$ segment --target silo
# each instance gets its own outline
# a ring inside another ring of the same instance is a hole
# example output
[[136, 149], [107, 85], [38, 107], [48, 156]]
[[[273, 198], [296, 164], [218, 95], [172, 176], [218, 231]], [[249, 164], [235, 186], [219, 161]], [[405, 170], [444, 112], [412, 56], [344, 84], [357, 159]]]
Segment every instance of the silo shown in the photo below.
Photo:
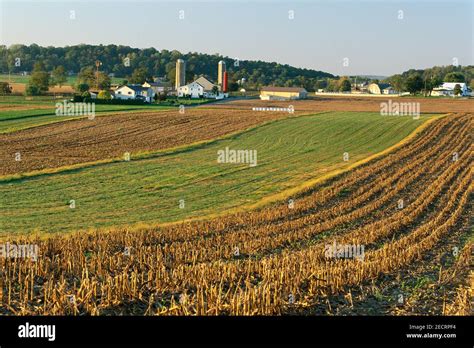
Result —
[[225, 93], [227, 93], [228, 89], [228, 75], [227, 71], [224, 71], [223, 78], [222, 91]]
[[218, 79], [217, 84], [222, 88], [224, 81], [224, 73], [226, 70], [226, 64], [222, 59], [218, 64]]
[[176, 89], [177, 91], [180, 86], [184, 86], [185, 84], [185, 61], [182, 59], [178, 59], [176, 62], [176, 67], [175, 86]]

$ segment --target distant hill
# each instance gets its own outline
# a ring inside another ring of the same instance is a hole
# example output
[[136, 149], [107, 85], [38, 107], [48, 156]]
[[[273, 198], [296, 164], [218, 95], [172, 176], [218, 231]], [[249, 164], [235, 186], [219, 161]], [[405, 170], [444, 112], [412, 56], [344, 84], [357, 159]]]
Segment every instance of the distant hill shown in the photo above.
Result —
[[[131, 76], [133, 70], [139, 67], [146, 67], [148, 75], [157, 77], [169, 75], [172, 79], [176, 59], [181, 58], [185, 60], [187, 70], [195, 75], [206, 75], [215, 81], [217, 78], [217, 69], [218, 61], [222, 60], [226, 62], [230, 80], [235, 81], [245, 78], [249, 86], [259, 87], [265, 85], [302, 86], [312, 91], [318, 79], [334, 78], [332, 74], [315, 70], [298, 68], [273, 62], [255, 61], [246, 60], [236, 63], [234, 59], [216, 54], [212, 55], [194, 52], [182, 53], [178, 51], [158, 50], [154, 48], [141, 49], [118, 45], [81, 45], [61, 47], [43, 47], [33, 44], [29, 46], [24, 45], [0, 46], [0, 73], [31, 71], [35, 62], [41, 60], [48, 71], [52, 71], [55, 67], [62, 65], [70, 74], [77, 74], [82, 68], [94, 66], [96, 60], [103, 62], [100, 71], [120, 77]], [[15, 58], [20, 58], [21, 66], [15, 66]], [[126, 63], [127, 58], [129, 59], [129, 67]]]
[[387, 78], [387, 76], [377, 75], [358, 75], [356, 76], [364, 79], [375, 80], [383, 80]]

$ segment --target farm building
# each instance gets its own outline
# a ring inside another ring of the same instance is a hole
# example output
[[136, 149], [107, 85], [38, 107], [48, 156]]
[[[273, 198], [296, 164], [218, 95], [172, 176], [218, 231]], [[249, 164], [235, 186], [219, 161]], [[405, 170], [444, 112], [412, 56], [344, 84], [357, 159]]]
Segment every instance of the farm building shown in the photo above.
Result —
[[191, 83], [183, 86], [178, 87], [178, 97], [186, 97], [188, 96], [192, 98], [199, 98], [204, 96], [204, 87], [200, 84], [195, 81]]
[[200, 76], [199, 78], [194, 81], [198, 83], [204, 88], [204, 92], [212, 93], [213, 88], [218, 85], [213, 83], [203, 76]]
[[178, 97], [186, 97], [188, 96], [192, 98], [199, 98], [203, 97], [206, 98], [213, 98], [220, 99], [228, 97], [228, 93], [222, 93], [218, 92], [215, 94], [213, 90], [217, 85], [213, 83], [203, 76], [201, 76], [193, 82], [187, 85], [182, 86], [178, 88]]
[[262, 88], [260, 92], [260, 100], [283, 100], [302, 99], [307, 97], [307, 92], [304, 88], [294, 87], [276, 87], [268, 86]]
[[152, 102], [154, 96], [154, 92], [152, 88], [148, 87], [143, 87], [139, 85], [123, 85], [115, 90], [115, 99], [140, 99], [144, 98], [146, 102]]
[[368, 85], [367, 90], [370, 94], [394, 94], [395, 92], [392, 87], [392, 90], [387, 90], [387, 92], [385, 92], [386, 89], [391, 88], [389, 84], [379, 83], [372, 83]]
[[382, 92], [384, 94], [397, 94], [397, 90], [396, 92], [395, 89], [393, 87], [389, 86], [389, 87], [383, 89]]
[[154, 94], [159, 94], [165, 92], [165, 90], [168, 91], [172, 89], [171, 84], [166, 82], [158, 81], [154, 81], [156, 82], [146, 82], [142, 84], [142, 87], [150, 88], [153, 90]]
[[454, 89], [456, 85], [459, 85], [461, 89], [461, 96], [469, 96], [470, 92], [466, 84], [467, 83], [453, 82], [444, 82], [442, 85], [437, 88], [434, 88], [431, 95], [434, 96], [454, 96]]

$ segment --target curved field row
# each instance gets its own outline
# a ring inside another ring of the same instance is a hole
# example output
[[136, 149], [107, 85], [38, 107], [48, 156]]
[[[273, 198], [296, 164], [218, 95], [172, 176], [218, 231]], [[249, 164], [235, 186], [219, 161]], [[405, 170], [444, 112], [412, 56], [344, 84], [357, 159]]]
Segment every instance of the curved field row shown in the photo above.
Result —
[[[65, 232], [87, 228], [166, 222], [217, 213], [252, 204], [267, 196], [337, 169], [343, 169], [362, 159], [379, 152], [403, 139], [428, 118], [417, 120], [406, 117], [382, 117], [378, 114], [354, 113], [328, 113], [316, 115], [296, 117], [273, 122], [234, 136], [206, 144], [160, 154], [128, 162], [124, 161], [46, 175], [40, 175], [10, 180], [0, 180], [3, 231], [10, 233], [30, 232], [36, 230], [48, 232]], [[256, 152], [256, 167], [247, 163], [217, 163], [217, 154], [225, 148]], [[344, 152], [350, 153], [349, 161], [343, 161]], [[76, 207], [71, 209], [69, 203], [73, 199]], [[183, 200], [184, 205], [181, 209], [179, 200]]]
[[[27, 259], [5, 259], [1, 261], [5, 277], [1, 285], [4, 314], [179, 314], [192, 315], [241, 314], [245, 315], [290, 313], [324, 307], [329, 297], [344, 295], [352, 289], [368, 286], [379, 277], [397, 273], [414, 263], [423, 262], [423, 256], [436, 248], [449, 236], [464, 235], [464, 222], [471, 211], [474, 190], [473, 177], [474, 152], [471, 142], [473, 115], [467, 114], [448, 117], [435, 122], [423, 133], [400, 149], [357, 170], [363, 179], [351, 178], [352, 172], [335, 179], [329, 186], [349, 188], [349, 194], [324, 197], [319, 190], [309, 191], [294, 201], [306, 200], [305, 207], [294, 215], [295, 228], [284, 228], [285, 223], [271, 216], [276, 209], [272, 206], [257, 213], [270, 218], [257, 225], [245, 223], [246, 213], [209, 221], [208, 227], [220, 228], [222, 233], [215, 236], [210, 228], [208, 238], [198, 239], [196, 234], [205, 223], [191, 223], [152, 230], [130, 231], [123, 229], [107, 233], [74, 234], [68, 237], [58, 236], [44, 240], [21, 237], [18, 242], [38, 243], [41, 253], [37, 263]], [[338, 245], [355, 244], [366, 248], [362, 258], [327, 256], [327, 248], [334, 243]], [[339, 205], [357, 201], [359, 193], [369, 192], [367, 200], [340, 212]], [[401, 196], [407, 200], [403, 208], [397, 208], [396, 203]], [[265, 238], [266, 227], [275, 229], [271, 238]], [[424, 144], [423, 151], [418, 153], [412, 144]], [[313, 212], [309, 197], [318, 197]], [[175, 232], [179, 233], [180, 239], [167, 239]], [[322, 213], [320, 222], [311, 217]], [[407, 173], [404, 166], [415, 163]], [[306, 217], [309, 224], [298, 224]], [[453, 159], [453, 152], [458, 152], [458, 158]], [[406, 153], [410, 147], [414, 153]], [[201, 242], [214, 239], [212, 243]]]

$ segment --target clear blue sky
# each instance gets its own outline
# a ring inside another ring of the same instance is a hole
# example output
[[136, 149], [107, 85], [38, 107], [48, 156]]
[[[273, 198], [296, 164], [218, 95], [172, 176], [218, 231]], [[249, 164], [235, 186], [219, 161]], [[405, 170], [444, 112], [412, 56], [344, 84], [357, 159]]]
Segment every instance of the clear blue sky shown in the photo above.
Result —
[[[160, 49], [214, 53], [241, 59], [259, 59], [321, 70], [340, 75], [368, 74], [375, 75], [389, 75], [413, 68], [424, 68], [436, 65], [451, 65], [455, 57], [461, 65], [474, 64], [473, 22], [474, 10], [473, 0], [403, 1], [284, 1], [243, 0], [213, 1], [108, 0], [104, 1], [44, 1], [0, 0], [1, 19], [0, 30], [0, 44], [9, 45], [17, 43], [62, 46], [84, 43], [91, 44], [121, 44], [140, 48], [153, 47]], [[349, 66], [343, 67], [343, 58], [349, 58]], [[294, 20], [288, 19], [290, 10], [294, 11]], [[184, 10], [184, 19], [179, 18], [180, 10]], [[71, 11], [75, 11], [75, 19], [70, 19]], [[399, 10], [403, 11], [403, 19], [399, 19]]]

